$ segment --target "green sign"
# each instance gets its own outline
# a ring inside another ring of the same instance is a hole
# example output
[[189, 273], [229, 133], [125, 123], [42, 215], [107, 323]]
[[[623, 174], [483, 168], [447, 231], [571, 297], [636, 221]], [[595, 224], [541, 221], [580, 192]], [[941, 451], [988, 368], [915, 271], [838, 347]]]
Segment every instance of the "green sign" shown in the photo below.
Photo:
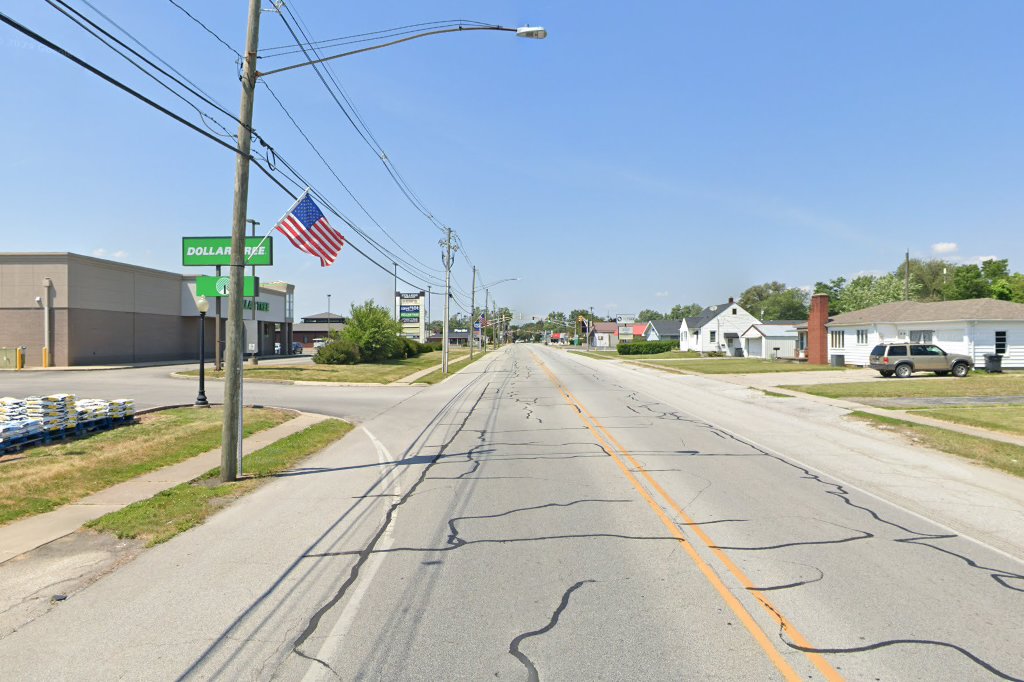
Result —
[[[230, 265], [231, 253], [231, 237], [182, 237], [182, 265], [187, 266], [207, 266]], [[245, 265], [269, 266], [273, 264], [273, 238], [246, 237], [245, 247], [246, 251]]]
[[[227, 276], [220, 277], [206, 276], [199, 276], [196, 280], [196, 295], [207, 297], [225, 297], [229, 295], [230, 278]], [[259, 284], [259, 277], [245, 276], [243, 296], [248, 297], [255, 297]]]
[[[268, 302], [258, 301], [257, 299], [256, 304], [256, 310], [259, 312], [269, 312], [270, 306]], [[253, 306], [252, 298], [247, 298], [243, 300], [243, 308], [246, 310], [252, 310]]]

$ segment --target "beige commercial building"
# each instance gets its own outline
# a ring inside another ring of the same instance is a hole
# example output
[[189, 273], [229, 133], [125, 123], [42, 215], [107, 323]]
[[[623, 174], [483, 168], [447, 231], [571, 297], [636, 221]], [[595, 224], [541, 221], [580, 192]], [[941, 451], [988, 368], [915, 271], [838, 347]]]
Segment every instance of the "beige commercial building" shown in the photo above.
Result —
[[[27, 367], [43, 365], [43, 347], [49, 348], [50, 364], [57, 366], [99, 365], [193, 359], [198, 356], [199, 318], [195, 288], [196, 275], [179, 274], [69, 253], [0, 253], [0, 348], [24, 347]], [[249, 351], [267, 355], [275, 352], [275, 332], [286, 341], [282, 348], [290, 349], [295, 286], [285, 283], [261, 284], [254, 307], [251, 299], [246, 299], [246, 346]], [[215, 303], [212, 298], [206, 331], [207, 353], [212, 356], [215, 345]], [[226, 318], [226, 298], [222, 315]]]

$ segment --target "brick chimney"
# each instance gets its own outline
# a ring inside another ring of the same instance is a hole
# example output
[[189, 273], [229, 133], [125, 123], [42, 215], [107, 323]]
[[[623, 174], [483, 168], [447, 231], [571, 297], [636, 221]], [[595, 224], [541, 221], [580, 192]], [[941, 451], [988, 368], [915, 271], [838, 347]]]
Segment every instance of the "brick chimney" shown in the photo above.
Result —
[[734, 303], [734, 297], [730, 296], [728, 300], [728, 304], [730, 304], [730, 305]]
[[822, 365], [828, 364], [827, 349], [827, 331], [826, 326], [829, 319], [829, 296], [825, 294], [814, 294], [811, 299], [811, 304], [808, 322], [807, 355], [809, 364]]

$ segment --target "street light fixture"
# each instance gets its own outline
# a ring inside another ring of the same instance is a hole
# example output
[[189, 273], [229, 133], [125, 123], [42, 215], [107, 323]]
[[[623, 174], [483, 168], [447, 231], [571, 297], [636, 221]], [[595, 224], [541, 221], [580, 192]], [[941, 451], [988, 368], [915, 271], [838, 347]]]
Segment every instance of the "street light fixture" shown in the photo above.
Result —
[[196, 304], [200, 318], [199, 351], [199, 357], [200, 361], [199, 370], [199, 388], [195, 404], [196, 407], [210, 407], [209, 403], [205, 394], [205, 321], [207, 313], [209, 309], [209, 301], [204, 297], [198, 297]]
[[[262, 0], [249, 0], [246, 38], [240, 77], [242, 90], [240, 106], [232, 218], [230, 277], [224, 396], [224, 414], [220, 481], [225, 482], [236, 481], [238, 472], [238, 455], [241, 443], [242, 349], [243, 337], [242, 306], [245, 257], [245, 222], [247, 215], [250, 165], [254, 100], [257, 79], [266, 75], [372, 50], [430, 35], [468, 30], [491, 30], [513, 32], [519, 37], [541, 39], [547, 36], [547, 31], [539, 27], [521, 27], [517, 29], [497, 26], [471, 26], [431, 31], [402, 38], [394, 41], [262, 73], [256, 70]], [[450, 296], [450, 290], [446, 286], [445, 299], [446, 305]], [[447, 358], [445, 352], [442, 364], [447, 372]], [[448, 339], [446, 328], [444, 342], [446, 348]]]

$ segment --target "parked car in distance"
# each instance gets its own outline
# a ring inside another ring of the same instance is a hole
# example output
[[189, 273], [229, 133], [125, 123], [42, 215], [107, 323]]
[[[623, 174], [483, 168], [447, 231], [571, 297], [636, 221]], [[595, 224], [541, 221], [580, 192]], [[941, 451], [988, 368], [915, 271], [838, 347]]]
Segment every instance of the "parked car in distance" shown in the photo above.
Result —
[[313, 348], [318, 349], [323, 347], [327, 344], [327, 339], [323, 338], [313, 338]]
[[302, 354], [303, 350], [303, 344], [297, 341], [293, 341], [291, 345], [291, 350], [292, 354]]
[[966, 355], [948, 353], [934, 344], [890, 343], [876, 345], [870, 353], [869, 362], [870, 368], [879, 371], [883, 377], [892, 377], [907, 378], [914, 372], [931, 371], [940, 377], [951, 373], [958, 377], [966, 377], [974, 365], [973, 359]]

